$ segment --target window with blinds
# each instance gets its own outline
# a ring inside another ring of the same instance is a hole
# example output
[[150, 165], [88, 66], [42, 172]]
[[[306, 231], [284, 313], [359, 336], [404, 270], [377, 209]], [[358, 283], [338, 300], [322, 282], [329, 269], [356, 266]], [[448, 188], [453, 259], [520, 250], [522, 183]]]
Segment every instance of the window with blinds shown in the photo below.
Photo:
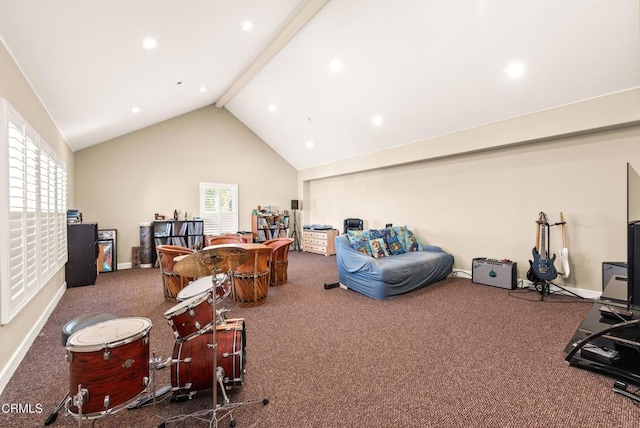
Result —
[[204, 233], [207, 235], [218, 235], [230, 233], [236, 233], [238, 229], [238, 184], [233, 184], [200, 183], [200, 216], [204, 223]]
[[66, 166], [57, 160], [53, 151], [12, 107], [4, 99], [0, 99], [0, 150], [5, 161], [0, 164], [0, 195], [6, 203], [0, 210], [0, 324], [7, 324], [67, 261], [66, 226], [67, 181]]

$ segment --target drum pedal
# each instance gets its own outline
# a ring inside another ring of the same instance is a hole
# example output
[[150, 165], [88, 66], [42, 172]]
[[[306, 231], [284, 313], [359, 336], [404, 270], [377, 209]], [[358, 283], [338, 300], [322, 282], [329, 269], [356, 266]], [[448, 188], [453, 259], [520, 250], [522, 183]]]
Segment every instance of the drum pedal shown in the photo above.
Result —
[[182, 403], [192, 399], [193, 395], [195, 395], [195, 392], [192, 393], [182, 394], [173, 395], [170, 401], [176, 403]]
[[153, 393], [148, 394], [131, 403], [131, 404], [127, 406], [127, 409], [130, 410], [136, 409], [151, 401], [155, 398], [158, 398], [163, 395], [167, 393], [172, 390], [171, 384], [167, 384], [159, 388]]

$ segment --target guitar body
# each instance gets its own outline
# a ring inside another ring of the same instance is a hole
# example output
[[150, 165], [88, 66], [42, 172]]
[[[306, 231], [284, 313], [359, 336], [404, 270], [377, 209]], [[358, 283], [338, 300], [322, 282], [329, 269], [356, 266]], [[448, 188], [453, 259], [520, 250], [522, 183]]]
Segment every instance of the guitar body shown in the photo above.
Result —
[[531, 270], [534, 276], [539, 279], [547, 281], [555, 279], [557, 276], [557, 272], [555, 268], [554, 263], [556, 257], [555, 253], [550, 259], [538, 253], [537, 249], [534, 246], [532, 253], [534, 259], [532, 262], [530, 259]]

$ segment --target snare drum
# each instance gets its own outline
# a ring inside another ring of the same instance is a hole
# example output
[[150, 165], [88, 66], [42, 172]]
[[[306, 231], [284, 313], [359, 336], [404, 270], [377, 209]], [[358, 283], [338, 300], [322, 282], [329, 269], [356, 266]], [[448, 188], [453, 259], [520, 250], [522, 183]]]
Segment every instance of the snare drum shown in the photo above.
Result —
[[[173, 359], [178, 362], [171, 366], [171, 380], [172, 388], [176, 394], [183, 394], [201, 390], [212, 389], [214, 372], [212, 348], [208, 346], [214, 343], [213, 328], [205, 333], [198, 336], [193, 340], [186, 342], [176, 342], [174, 346]], [[245, 350], [246, 340], [244, 318], [227, 319], [225, 324], [216, 327], [217, 339], [216, 355], [217, 361], [217, 366], [223, 368], [223, 384], [227, 390], [242, 385], [244, 374]]]
[[[181, 290], [177, 295], [177, 301], [181, 302], [193, 297], [198, 296], [209, 291], [213, 288], [213, 276], [208, 276], [197, 279]], [[219, 303], [231, 293], [231, 286], [226, 273], [220, 273], [216, 275], [217, 284], [215, 288], [216, 292], [216, 303]]]
[[122, 409], [146, 389], [149, 384], [149, 334], [152, 324], [148, 318], [121, 318], [101, 322], [77, 331], [69, 337], [67, 344], [67, 360], [70, 366], [70, 396], [75, 397], [80, 388], [87, 391], [81, 397], [81, 414], [78, 403], [69, 400], [67, 410], [72, 416], [87, 419], [99, 418]]
[[183, 301], [166, 311], [164, 315], [170, 325], [174, 331], [175, 338], [183, 341], [187, 341], [192, 339], [198, 335], [203, 333], [214, 323], [212, 290], [206, 292]]

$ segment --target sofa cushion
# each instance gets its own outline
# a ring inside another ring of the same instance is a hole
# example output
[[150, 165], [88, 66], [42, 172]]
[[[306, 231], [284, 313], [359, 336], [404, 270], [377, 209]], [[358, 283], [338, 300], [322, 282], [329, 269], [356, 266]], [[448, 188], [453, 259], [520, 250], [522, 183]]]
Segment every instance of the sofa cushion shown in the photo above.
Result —
[[375, 239], [369, 239], [369, 246], [371, 251], [371, 255], [375, 258], [379, 258], [391, 255], [383, 238], [377, 238]]
[[386, 243], [388, 248], [391, 255], [397, 255], [405, 253], [405, 251], [397, 236], [394, 234], [395, 235], [391, 235], [387, 238], [386, 239]]
[[369, 239], [369, 232], [362, 230], [349, 230], [347, 234], [348, 239], [351, 247], [360, 252], [367, 255], [371, 256], [372, 254], [368, 243]]
[[416, 236], [408, 229], [407, 228], [405, 238], [406, 250], [409, 251], [422, 251], [423, 247], [417, 236]]

